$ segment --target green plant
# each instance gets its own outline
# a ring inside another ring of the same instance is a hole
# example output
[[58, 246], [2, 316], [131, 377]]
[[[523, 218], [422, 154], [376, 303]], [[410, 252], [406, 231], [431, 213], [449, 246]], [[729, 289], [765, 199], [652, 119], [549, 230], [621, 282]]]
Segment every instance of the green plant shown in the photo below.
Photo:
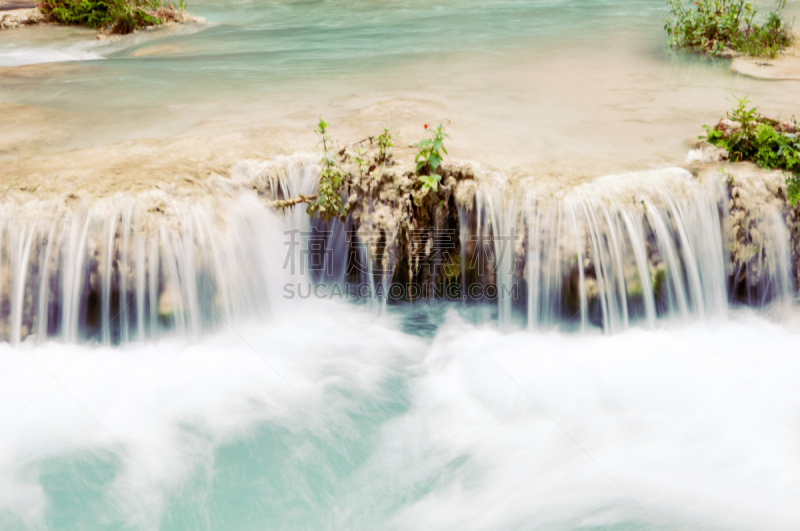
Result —
[[737, 98], [733, 109], [727, 113], [728, 123], [722, 121], [714, 127], [704, 126], [707, 135], [703, 138], [713, 145], [726, 149], [730, 160], [735, 161], [749, 160], [766, 169], [780, 169], [789, 173], [787, 180], [787, 198], [794, 206], [800, 199], [800, 128], [796, 122], [788, 124], [762, 116], [757, 111], [757, 107], [749, 107], [750, 101], [746, 98]]
[[365, 172], [368, 168], [367, 162], [365, 158], [365, 150], [362, 148], [357, 148], [356, 150], [355, 161], [359, 171], [360, 179], [364, 180], [363, 179]]
[[749, 107], [751, 101], [746, 97], [741, 98], [733, 98], [734, 106], [732, 110], [727, 113], [727, 118], [732, 122], [740, 124], [735, 128], [728, 131], [721, 129], [719, 125], [714, 127], [704, 126], [707, 134], [706, 138], [709, 143], [716, 145], [722, 145], [729, 152], [729, 159], [735, 162], [747, 159], [752, 159], [752, 148], [757, 126], [757, 107]]
[[433, 190], [434, 192], [438, 192], [438, 185], [441, 180], [441, 176], [437, 174], [432, 175], [422, 175], [418, 177], [418, 181], [422, 184], [422, 189], [423, 195], [427, 193], [429, 190]]
[[341, 193], [345, 175], [343, 171], [337, 166], [334, 155], [329, 149], [331, 138], [327, 132], [328, 124], [321, 116], [315, 131], [320, 137], [323, 150], [322, 166], [316, 199], [308, 205], [307, 212], [311, 215], [318, 215], [325, 220], [346, 215], [346, 208], [343, 207]]
[[378, 159], [378, 164], [385, 164], [392, 156], [392, 149], [393, 145], [392, 140], [392, 136], [388, 128], [384, 128], [383, 133], [377, 136], [376, 139], [379, 148]]
[[130, 2], [126, 0], [43, 0], [39, 2], [38, 7], [48, 20], [59, 23], [71, 25], [79, 25], [97, 29], [108, 28], [114, 33], [130, 33], [141, 27], [161, 24], [162, 20], [151, 11], [157, 8], [153, 0], [134, 0]]
[[[800, 201], [800, 175], [795, 173], [787, 178], [787, 198], [793, 206], [797, 205], [798, 201]], [[798, 228], [800, 229], [800, 225]]]
[[787, 0], [777, 0], [777, 5], [774, 11], [769, 12], [763, 22], [759, 23], [758, 11], [755, 5], [746, 0], [668, 0], [669, 13], [665, 21], [665, 28], [670, 37], [670, 45], [677, 47], [706, 52], [712, 55], [724, 55], [731, 51], [748, 55], [773, 57], [791, 42], [791, 23], [787, 24], [780, 18]]
[[[419, 150], [415, 158], [416, 164], [416, 171], [418, 175], [428, 174], [435, 171], [441, 164], [443, 160], [443, 154], [449, 154], [443, 144], [444, 138], [451, 138], [444, 131], [444, 124], [439, 124], [438, 128], [430, 130], [431, 138], [421, 140], [417, 145]], [[428, 124], [424, 124], [424, 128], [428, 131]]]
[[[423, 139], [417, 144], [418, 152], [415, 158], [416, 164], [416, 172], [418, 176], [418, 180], [422, 185], [422, 192], [426, 194], [429, 190], [438, 191], [438, 186], [442, 176], [435, 174], [436, 170], [440, 167], [443, 160], [443, 154], [448, 154], [443, 142], [445, 138], [451, 138], [444, 131], [444, 124], [439, 124], [438, 128], [430, 130], [431, 137], [427, 139]], [[424, 124], [424, 128], [428, 131], [428, 124]]]

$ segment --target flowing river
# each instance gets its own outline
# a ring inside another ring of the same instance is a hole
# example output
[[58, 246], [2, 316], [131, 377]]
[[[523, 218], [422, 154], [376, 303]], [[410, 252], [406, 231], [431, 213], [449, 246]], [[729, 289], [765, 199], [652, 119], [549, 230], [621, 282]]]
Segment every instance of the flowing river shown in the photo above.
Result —
[[[780, 180], [768, 181], [770, 195], [743, 208], [722, 174], [696, 177], [681, 167], [694, 137], [725, 110], [729, 95], [749, 93], [766, 112], [800, 115], [799, 82], [765, 82], [730, 74], [725, 64], [666, 53], [662, 28], [662, 1], [288, 1], [230, 2], [201, 0], [187, 8], [210, 22], [100, 41], [85, 29], [36, 27], [0, 34], [0, 116], [10, 126], [0, 132], [0, 172], [8, 179], [0, 219], [0, 529], [794, 529], [800, 526], [800, 364], [793, 239], [796, 223], [780, 200]], [[344, 140], [355, 141], [389, 124], [405, 142], [421, 137], [421, 123], [450, 119], [452, 158], [482, 161], [474, 180], [457, 193], [455, 230], [458, 291], [428, 300], [400, 301], [361, 232], [354, 238], [351, 225], [311, 220], [302, 207], [276, 212], [259, 196], [285, 197], [314, 192], [319, 172], [315, 144], [311, 129], [319, 113], [329, 116]], [[179, 194], [172, 179], [184, 173], [187, 162], [212, 165], [199, 189]], [[734, 259], [728, 233], [745, 215], [751, 220], [746, 260]], [[31, 184], [42, 187], [37, 197], [8, 194]]]

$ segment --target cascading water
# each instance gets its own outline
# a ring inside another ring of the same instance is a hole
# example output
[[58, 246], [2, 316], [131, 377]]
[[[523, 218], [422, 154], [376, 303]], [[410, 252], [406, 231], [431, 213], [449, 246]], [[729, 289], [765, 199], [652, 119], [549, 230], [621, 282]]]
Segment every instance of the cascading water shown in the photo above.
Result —
[[49, 219], [36, 219], [19, 224], [25, 215], [7, 215], [0, 223], [3, 252], [0, 264], [3, 277], [1, 296], [5, 338], [15, 343], [31, 334], [43, 340], [51, 336], [59, 336], [69, 343], [91, 337], [108, 344], [157, 337], [165, 329], [175, 329], [179, 334], [195, 335], [222, 322], [265, 311], [277, 300], [283, 263], [274, 251], [283, 247], [283, 222], [254, 198], [241, 197], [231, 206], [238, 212], [223, 224], [209, 206], [192, 206], [176, 214], [172, 224], [164, 221], [152, 227], [138, 208], [129, 201], [100, 201], [91, 207], [79, 206], [73, 212], [56, 214]]
[[[719, 179], [700, 182], [681, 169], [608, 177], [564, 191], [475, 172], [455, 201], [459, 284], [498, 294], [489, 304], [473, 304], [468, 288], [463, 301], [392, 305], [384, 290], [374, 306], [314, 297], [309, 285], [366, 285], [366, 296], [402, 276], [388, 266], [402, 262], [384, 232], [357, 226], [353, 219], [328, 223], [309, 219], [303, 206], [277, 213], [268, 202], [312, 191], [319, 173], [312, 157], [300, 156], [271, 162], [243, 161], [227, 179], [208, 180], [214, 197], [117, 196], [89, 204], [55, 208], [49, 203], [5, 206], [0, 219], [0, 298], [5, 344], [0, 344], [0, 386], [7, 390], [0, 411], [0, 528], [81, 528], [100, 521], [129, 529], [243, 528], [257, 521], [267, 528], [449, 527], [515, 528], [608, 525], [691, 527], [698, 519], [731, 525], [792, 527], [800, 518], [791, 502], [799, 491], [795, 440], [769, 420], [774, 411], [737, 398], [746, 384], [736, 369], [778, 359], [780, 371], [756, 371], [746, 380], [762, 395], [798, 412], [795, 354], [784, 330], [751, 310], [731, 310], [731, 302], [790, 304], [793, 294], [791, 241], [783, 211], [771, 204], [754, 213], [746, 250], [731, 251], [729, 193]], [[742, 508], [720, 516], [713, 493], [725, 490]], [[754, 513], [747, 502], [756, 488], [770, 492], [769, 503]], [[691, 491], [675, 484], [675, 472], [693, 478]], [[730, 462], [740, 463], [741, 481], [730, 482]], [[741, 445], [719, 446], [734, 429]], [[478, 322], [496, 312], [501, 328]], [[699, 423], [704, 420], [684, 445], [679, 438]], [[485, 512], [484, 507], [503, 502], [503, 511]], [[664, 319], [689, 321], [672, 328]], [[770, 446], [769, 456], [750, 450]], [[555, 333], [557, 327], [583, 333]]]
[[[173, 26], [97, 41], [93, 31], [49, 26], [0, 31], [0, 65], [90, 57], [100, 60], [3, 69], [0, 81], [0, 172], [4, 180], [0, 228], [0, 529], [160, 529], [800, 529], [800, 409], [797, 304], [800, 208], [787, 205], [785, 176], [719, 160], [718, 151], [697, 149], [690, 173], [673, 169], [608, 177], [577, 185], [578, 177], [679, 162], [688, 135], [721, 116], [729, 94], [749, 94], [763, 113], [789, 115], [799, 110], [795, 82], [749, 79], [690, 54], [664, 54], [664, 1], [485, 0], [189, 3], [188, 9], [211, 23]], [[280, 211], [271, 202], [316, 192], [320, 153], [234, 162], [243, 152], [263, 156], [315, 146], [312, 130], [318, 111], [329, 121], [347, 183], [348, 220], [309, 219], [302, 204]], [[421, 193], [409, 145], [445, 117], [451, 120], [438, 192]], [[363, 146], [371, 159], [376, 146], [356, 141], [387, 127], [394, 136], [394, 158], [361, 176], [352, 150]], [[537, 174], [535, 179], [460, 161], [461, 156]]]
[[[500, 321], [507, 324], [514, 318], [510, 307], [514, 304], [526, 315], [528, 328], [546, 328], [575, 322], [584, 330], [591, 321], [611, 333], [626, 329], [632, 321], [642, 321], [651, 328], [658, 316], [675, 315], [682, 319], [695, 318], [704, 319], [724, 316], [728, 306], [725, 229], [727, 196], [721, 182], [699, 183], [685, 170], [665, 170], [601, 178], [556, 197], [527, 190], [523, 196], [506, 190], [493, 194], [477, 193], [475, 212], [491, 230], [496, 259], [495, 267]], [[788, 246], [789, 239], [782, 216], [772, 210], [762, 224], [768, 242], [762, 247], [769, 256], [760, 261], [768, 265], [760, 281], [758, 306], [773, 299], [792, 300], [792, 287]]]
[[[129, 198], [119, 197], [45, 215], [8, 211], [0, 223], [3, 336], [14, 343], [32, 335], [42, 340], [55, 335], [68, 342], [92, 338], [107, 344], [155, 337], [167, 330], [193, 336], [224, 323], [265, 312], [285, 298], [281, 286], [298, 274], [309, 273], [304, 266], [312, 238], [322, 238], [322, 274], [311, 275], [314, 280], [344, 284], [352, 281], [353, 259], [368, 266], [355, 282], [365, 282], [385, 305], [394, 257], [369, 256], [376, 242], [351, 242], [357, 231], [349, 224], [311, 222], [302, 206], [279, 215], [249, 194], [232, 191], [229, 204], [162, 203], [149, 213]], [[730, 280], [742, 274], [732, 270], [726, 237], [726, 191], [720, 180], [700, 183], [685, 170], [663, 170], [603, 178], [564, 192], [543, 191], [527, 185], [521, 194], [494, 175], [489, 186], [479, 182], [469, 204], [459, 209], [462, 290], [469, 299], [468, 284], [491, 285], [496, 294], [498, 320], [505, 328], [518, 321], [533, 329], [600, 326], [608, 333], [621, 332], [637, 321], [652, 329], [659, 317], [708, 320], [723, 317], [733, 296]], [[747, 302], [758, 307], [775, 300], [787, 303], [793, 297], [790, 238], [781, 213], [769, 209], [759, 224], [763, 240], [755, 257], [758, 276], [747, 270]], [[302, 156], [273, 163], [248, 162], [234, 168], [232, 183], [263, 190], [273, 199], [313, 191], [318, 173], [311, 159]], [[467, 256], [468, 239], [474, 256]]]

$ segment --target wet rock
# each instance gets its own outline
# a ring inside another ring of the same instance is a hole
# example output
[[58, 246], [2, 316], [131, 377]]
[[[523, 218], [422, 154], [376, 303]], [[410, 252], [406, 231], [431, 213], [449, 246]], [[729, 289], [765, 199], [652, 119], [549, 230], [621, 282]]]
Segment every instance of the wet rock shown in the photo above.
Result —
[[170, 324], [174, 319], [174, 313], [175, 311], [172, 290], [167, 286], [160, 295], [158, 303], [158, 316], [160, 321], [164, 324]]

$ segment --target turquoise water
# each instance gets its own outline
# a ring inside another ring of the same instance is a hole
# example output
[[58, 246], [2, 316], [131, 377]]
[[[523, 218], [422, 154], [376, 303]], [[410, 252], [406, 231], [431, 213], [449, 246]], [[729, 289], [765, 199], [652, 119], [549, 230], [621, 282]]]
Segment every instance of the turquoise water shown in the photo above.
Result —
[[[416, 140], [423, 122], [452, 120], [453, 156], [503, 167], [539, 168], [550, 175], [580, 160], [569, 172], [594, 175], [674, 164], [685, 156], [685, 141], [701, 133], [701, 125], [717, 119], [728, 106], [731, 95], [750, 95], [767, 113], [800, 114], [800, 105], [790, 82], [768, 84], [729, 73], [726, 64], [668, 52], [663, 25], [665, 5], [659, 0], [606, 1], [566, 0], [398, 2], [336, 1], [296, 2], [224, 2], [200, 0], [189, 5], [190, 12], [208, 19], [209, 24], [143, 32], [113, 42], [97, 41], [91, 31], [72, 28], [34, 28], [0, 33], [0, 66], [33, 63], [15, 71], [0, 72], [1, 101], [44, 109], [45, 115], [27, 122], [55, 148], [70, 149], [133, 139], [166, 137], [195, 127], [204, 128], [206, 137], [231, 132], [250, 138], [267, 130], [266, 141], [285, 135], [271, 150], [272, 154], [314, 149], [313, 123], [321, 113], [334, 125], [337, 138], [353, 141], [390, 126], [404, 142]], [[9, 154], [30, 148], [29, 144], [4, 148]], [[208, 151], [199, 144], [194, 158]]]
[[581, 529], [792, 528], [800, 519], [795, 501], [800, 492], [800, 463], [792, 421], [800, 412], [795, 376], [800, 373], [791, 323], [778, 325], [745, 311], [718, 325], [681, 325], [648, 332], [635, 329], [610, 337], [521, 332], [502, 334], [491, 325], [476, 325], [451, 306], [400, 308], [382, 317], [361, 307], [319, 300], [285, 312], [272, 322], [237, 323], [234, 328], [192, 343], [179, 338], [115, 349], [51, 344], [0, 349], [0, 380], [8, 394], [0, 410], [5, 427], [0, 438], [0, 526], [4, 529], [515, 529], [526, 528]]
[[[562, 47], [590, 48], [618, 35], [621, 29], [654, 50], [665, 7], [655, 0], [614, 1], [569, 0], [455, 1], [294, 1], [224, 2], [200, 0], [189, 5], [191, 13], [207, 18], [210, 25], [197, 31], [155, 32], [126, 37], [112, 44], [93, 42], [91, 32], [64, 31], [61, 44], [34, 42], [25, 47], [25, 36], [32, 40], [35, 31], [13, 36], [0, 34], [0, 65], [52, 58], [56, 50], [64, 55], [60, 59], [91, 57], [99, 61], [80, 61], [69, 75], [69, 83], [57, 76], [40, 80], [44, 85], [22, 94], [10, 95], [20, 103], [65, 107], [89, 105], [86, 100], [119, 82], [124, 85], [103, 101], [103, 105], [163, 104], [255, 94], [264, 91], [286, 91], [288, 83], [296, 90], [311, 90], [323, 83], [378, 76], [400, 66], [440, 59], [454, 54], [501, 55], [523, 50], [539, 51]], [[157, 55], [137, 57], [137, 53], [162, 46]]]
[[[387, 312], [329, 301], [308, 301], [262, 320], [244, 322], [202, 337], [177, 337], [116, 347], [27, 340], [21, 346], [0, 345], [0, 529], [8, 529], [640, 529], [797, 528], [800, 523], [800, 459], [796, 422], [800, 415], [796, 318], [735, 311], [719, 323], [662, 323], [654, 330], [633, 329], [611, 336], [501, 330], [468, 315], [457, 305], [399, 307]], [[730, 75], [724, 65], [667, 54], [662, 29], [663, 1], [411, 1], [404, 2], [328, 1], [192, 2], [188, 10], [209, 20], [209, 26], [140, 34], [110, 43], [97, 41], [91, 32], [68, 28], [36, 28], [0, 33], [0, 66], [26, 65], [21, 70], [0, 72], [2, 100], [61, 112], [50, 125], [75, 124], [75, 134], [99, 143], [126, 127], [165, 135], [177, 113], [201, 122], [235, 110], [234, 121], [277, 116], [276, 126], [315, 118], [323, 104], [341, 98], [356, 111], [380, 95], [392, 101], [395, 115], [423, 100], [472, 119], [453, 124], [464, 157], [478, 158], [530, 128], [519, 151], [550, 156], [563, 165], [598, 148], [606, 159], [625, 159], [607, 146], [628, 143], [649, 162], [685, 156], [684, 140], [698, 135], [700, 123], [718, 118], [732, 92], [756, 94], [770, 111], [800, 109], [794, 85], [764, 83]], [[418, 127], [428, 108], [407, 118]]]

